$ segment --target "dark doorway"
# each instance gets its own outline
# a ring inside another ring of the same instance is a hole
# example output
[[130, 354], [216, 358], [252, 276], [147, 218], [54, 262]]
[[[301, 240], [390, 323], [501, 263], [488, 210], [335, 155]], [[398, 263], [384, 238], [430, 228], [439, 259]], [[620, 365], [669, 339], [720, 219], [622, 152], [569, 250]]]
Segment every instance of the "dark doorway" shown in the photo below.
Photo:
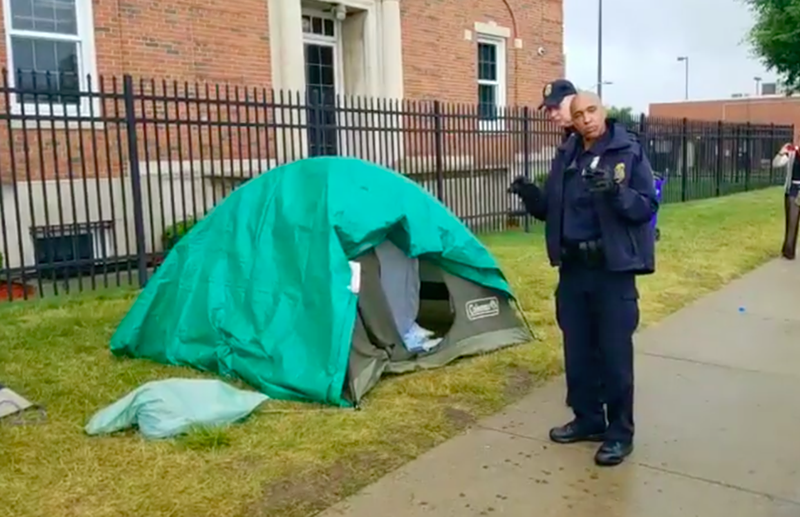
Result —
[[333, 46], [320, 44], [306, 43], [305, 48], [306, 79], [307, 85], [308, 126], [309, 156], [330, 156], [338, 154], [336, 100], [335, 59]]

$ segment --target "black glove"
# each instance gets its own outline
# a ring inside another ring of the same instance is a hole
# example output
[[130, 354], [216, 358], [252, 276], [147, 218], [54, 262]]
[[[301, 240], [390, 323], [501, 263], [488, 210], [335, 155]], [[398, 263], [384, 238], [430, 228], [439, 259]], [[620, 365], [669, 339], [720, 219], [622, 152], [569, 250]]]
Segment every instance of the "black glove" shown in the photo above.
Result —
[[527, 188], [531, 184], [527, 177], [523, 175], [524, 176], [517, 176], [512, 182], [507, 191], [512, 194], [518, 195], [522, 195]]
[[542, 194], [538, 186], [532, 183], [524, 176], [517, 176], [511, 184], [507, 191], [510, 193], [516, 195], [520, 198], [528, 211], [533, 210], [541, 200]]
[[586, 181], [590, 192], [597, 193], [615, 193], [618, 189], [618, 185], [614, 179], [614, 174], [610, 169], [602, 168], [590, 168], [583, 171], [583, 179]]
[[540, 189], [525, 176], [521, 175], [514, 179], [507, 191], [512, 194], [525, 198], [538, 198], [541, 194]]

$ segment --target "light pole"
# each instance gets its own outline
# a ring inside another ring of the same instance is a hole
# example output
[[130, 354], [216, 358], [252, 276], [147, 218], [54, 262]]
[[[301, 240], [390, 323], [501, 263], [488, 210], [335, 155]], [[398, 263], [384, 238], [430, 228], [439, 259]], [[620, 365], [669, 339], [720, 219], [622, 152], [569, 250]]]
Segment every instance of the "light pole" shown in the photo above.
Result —
[[603, 86], [609, 86], [615, 84], [611, 81], [604, 81], [597, 83], [596, 88], [599, 96]]
[[689, 56], [681, 56], [677, 58], [678, 62], [684, 62], [685, 68], [685, 100], [689, 100]]
[[756, 89], [756, 96], [759, 96], [760, 94], [760, 86], [762, 79], [761, 77], [756, 76], [754, 78]]
[[603, 47], [602, 35], [603, 21], [602, 23], [603, 13], [603, 0], [598, 0], [598, 26], [597, 59], [597, 95], [602, 99], [603, 74], [602, 69], [602, 45]]

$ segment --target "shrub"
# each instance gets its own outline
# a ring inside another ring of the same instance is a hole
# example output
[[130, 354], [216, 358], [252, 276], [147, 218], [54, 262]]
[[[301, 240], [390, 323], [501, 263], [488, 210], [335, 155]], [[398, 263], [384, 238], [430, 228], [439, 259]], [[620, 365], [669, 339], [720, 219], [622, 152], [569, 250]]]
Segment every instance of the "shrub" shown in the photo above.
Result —
[[173, 248], [182, 237], [188, 233], [197, 222], [194, 217], [190, 217], [185, 220], [177, 222], [167, 227], [162, 235], [162, 243], [164, 251], [166, 252]]

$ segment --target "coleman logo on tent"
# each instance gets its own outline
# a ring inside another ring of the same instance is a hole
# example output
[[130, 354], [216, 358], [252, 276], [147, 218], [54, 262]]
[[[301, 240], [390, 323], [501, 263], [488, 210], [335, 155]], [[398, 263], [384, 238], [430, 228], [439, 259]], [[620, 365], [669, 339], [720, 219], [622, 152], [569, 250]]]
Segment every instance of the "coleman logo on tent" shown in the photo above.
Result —
[[500, 309], [499, 300], [495, 296], [490, 298], [486, 298], [473, 300], [466, 302], [466, 311], [468, 319], [472, 321], [485, 318], [494, 317], [499, 315]]

